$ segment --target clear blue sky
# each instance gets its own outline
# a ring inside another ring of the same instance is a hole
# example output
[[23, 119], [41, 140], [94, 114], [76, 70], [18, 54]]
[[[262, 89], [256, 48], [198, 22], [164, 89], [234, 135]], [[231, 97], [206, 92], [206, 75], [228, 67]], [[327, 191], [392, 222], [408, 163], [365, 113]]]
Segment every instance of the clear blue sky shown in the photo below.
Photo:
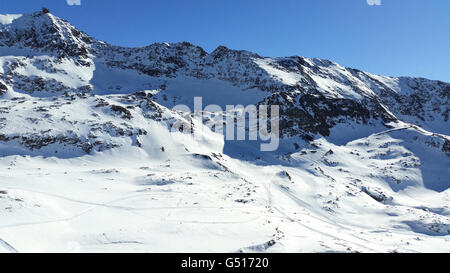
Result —
[[383, 75], [402, 76], [418, 76], [450, 82], [450, 0], [381, 0], [381, 6], [369, 6], [365, 0], [81, 0], [81, 6], [68, 6], [65, 0], [0, 0], [0, 13], [26, 13], [38, 10], [44, 6], [49, 8], [54, 15], [67, 19], [77, 27], [94, 37], [114, 44], [126, 46], [142, 46], [155, 42], [166, 42], [187, 41], [202, 46], [208, 53], [219, 45], [225, 45], [234, 49], [244, 49], [256, 52], [265, 56], [284, 56], [297, 55], [330, 59], [343, 65]]

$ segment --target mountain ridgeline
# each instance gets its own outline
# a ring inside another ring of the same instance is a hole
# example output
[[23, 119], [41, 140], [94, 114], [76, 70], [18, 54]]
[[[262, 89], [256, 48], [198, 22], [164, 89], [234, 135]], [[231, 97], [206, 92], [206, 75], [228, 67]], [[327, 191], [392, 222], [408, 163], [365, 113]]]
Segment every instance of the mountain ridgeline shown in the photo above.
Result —
[[[306, 141], [314, 140], [317, 136], [329, 137], [333, 128], [348, 125], [391, 128], [392, 123], [404, 122], [433, 133], [439, 139], [441, 150], [448, 152], [449, 118], [450, 84], [421, 78], [378, 76], [355, 69], [343, 67], [331, 61], [297, 56], [290, 57], [270, 58], [242, 50], [234, 50], [221, 46], [210, 53], [188, 42], [174, 43], [156, 43], [145, 47], [131, 48], [116, 46], [95, 39], [77, 29], [68, 22], [47, 12], [40, 11], [31, 14], [19, 15], [2, 15], [0, 27], [0, 93], [3, 98], [17, 99], [24, 95], [36, 98], [73, 96], [130, 95], [145, 91], [152, 91], [145, 96], [146, 101], [170, 108], [178, 102], [186, 102], [195, 95], [207, 93], [207, 102], [220, 105], [224, 96], [229, 96], [226, 91], [214, 93], [216, 89], [225, 89], [229, 86], [237, 96], [228, 103], [241, 104], [240, 98], [254, 90], [260, 94], [245, 101], [252, 104], [280, 105], [280, 127], [282, 138], [299, 137]], [[13, 138], [3, 134], [2, 140]], [[89, 142], [89, 146], [96, 146]]]

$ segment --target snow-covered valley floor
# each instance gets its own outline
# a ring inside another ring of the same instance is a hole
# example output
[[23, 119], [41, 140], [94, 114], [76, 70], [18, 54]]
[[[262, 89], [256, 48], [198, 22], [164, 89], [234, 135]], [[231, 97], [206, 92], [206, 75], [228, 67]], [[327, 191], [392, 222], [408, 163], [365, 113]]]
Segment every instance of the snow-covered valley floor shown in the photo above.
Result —
[[[407, 188], [394, 188], [386, 182], [390, 168], [396, 168], [392, 162], [403, 159], [407, 170], [390, 170], [393, 178], [406, 173], [411, 176], [420, 175], [414, 156], [396, 158], [396, 154], [404, 152], [402, 146], [396, 144], [392, 136], [382, 134], [355, 141], [344, 146], [336, 146], [322, 139], [317, 141], [315, 150], [306, 149], [291, 156], [289, 165], [264, 165], [242, 161], [217, 153], [202, 154], [172, 151], [149, 153], [137, 147], [123, 148], [72, 158], [50, 158], [13, 155], [0, 158], [0, 251], [39, 252], [215, 252], [257, 251], [280, 252], [395, 252], [450, 252], [449, 190], [434, 191], [413, 182]], [[388, 148], [371, 151], [370, 146], [377, 147], [383, 144]], [[411, 181], [421, 181], [412, 176]]]

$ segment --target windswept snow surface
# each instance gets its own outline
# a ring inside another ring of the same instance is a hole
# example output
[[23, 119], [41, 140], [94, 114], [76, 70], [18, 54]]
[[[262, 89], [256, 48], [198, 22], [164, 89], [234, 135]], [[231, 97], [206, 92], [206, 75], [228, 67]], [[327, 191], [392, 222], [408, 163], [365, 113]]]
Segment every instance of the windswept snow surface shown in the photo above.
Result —
[[[299, 57], [267, 58], [247, 51], [233, 50], [220, 46], [210, 54], [190, 43], [158, 43], [139, 48], [124, 48], [101, 42], [78, 30], [66, 21], [47, 13], [37, 12], [23, 15], [0, 15], [0, 252], [450, 252], [450, 141], [449, 120], [450, 84], [418, 78], [380, 76], [341, 66], [331, 61]], [[207, 119], [197, 120], [190, 113], [171, 110], [176, 104], [185, 104], [192, 110], [195, 95], [203, 98], [203, 107], [214, 103], [224, 110], [226, 105], [252, 105], [263, 104], [280, 106], [280, 147], [274, 152], [260, 152], [260, 142], [225, 140], [223, 135], [212, 131], [205, 126]], [[196, 135], [169, 129], [175, 124], [189, 127]]]
[[0, 14], [0, 24], [7, 25], [12, 23], [13, 21], [14, 20], [19, 18], [23, 15], [19, 14]]

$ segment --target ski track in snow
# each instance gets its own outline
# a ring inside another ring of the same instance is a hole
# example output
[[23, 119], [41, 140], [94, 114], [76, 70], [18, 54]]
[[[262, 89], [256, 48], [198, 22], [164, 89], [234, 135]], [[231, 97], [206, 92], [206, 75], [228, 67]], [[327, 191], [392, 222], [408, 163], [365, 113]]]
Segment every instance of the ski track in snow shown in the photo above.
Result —
[[9, 252], [18, 253], [18, 251], [12, 246], [7, 242], [0, 238], [0, 246], [4, 247], [5, 249], [9, 251]]

